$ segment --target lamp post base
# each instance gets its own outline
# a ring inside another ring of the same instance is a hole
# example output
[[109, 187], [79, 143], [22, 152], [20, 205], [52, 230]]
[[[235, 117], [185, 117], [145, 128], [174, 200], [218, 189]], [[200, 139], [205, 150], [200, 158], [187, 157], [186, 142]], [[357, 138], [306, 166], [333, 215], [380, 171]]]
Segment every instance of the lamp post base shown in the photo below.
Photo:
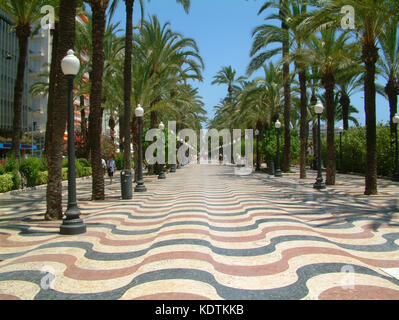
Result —
[[134, 190], [134, 192], [146, 192], [147, 190], [145, 186], [143, 185], [145, 184], [137, 184]]
[[76, 207], [72, 207], [74, 208], [68, 208], [65, 214], [66, 214], [66, 219], [64, 219], [60, 227], [60, 234], [65, 235], [74, 235], [81, 234], [86, 232], [86, 226], [83, 222], [83, 220], [79, 218], [80, 212], [78, 208]]
[[169, 172], [171, 173], [175, 173], [176, 171], [176, 165], [174, 164], [173, 163]]
[[313, 188], [316, 189], [320, 190], [321, 189], [325, 189], [326, 187], [325, 182], [324, 184], [323, 180], [319, 180], [319, 179], [314, 183]]
[[277, 177], [282, 177], [283, 175], [282, 176], [282, 171], [280, 169], [276, 169], [275, 172], [274, 176]]

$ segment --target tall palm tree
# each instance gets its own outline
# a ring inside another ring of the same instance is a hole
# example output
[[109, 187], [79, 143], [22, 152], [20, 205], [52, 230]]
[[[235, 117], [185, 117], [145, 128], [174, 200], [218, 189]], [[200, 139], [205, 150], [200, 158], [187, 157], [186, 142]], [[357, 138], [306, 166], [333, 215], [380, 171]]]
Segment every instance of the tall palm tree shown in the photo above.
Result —
[[69, 49], [74, 48], [75, 40], [75, 21], [77, 2], [76, 0], [60, 0], [59, 11], [59, 33], [57, 37], [52, 40], [57, 42], [55, 45], [57, 49], [53, 54], [54, 58], [51, 68], [55, 74], [54, 95], [52, 102], [57, 108], [57, 112], [52, 112], [47, 121], [51, 123], [51, 130], [47, 137], [48, 141], [47, 159], [48, 179], [46, 198], [47, 210], [45, 216], [47, 220], [62, 219], [62, 165], [63, 141], [67, 118], [68, 103], [67, 88], [68, 84], [66, 79], [61, 70], [61, 61]]
[[340, 97], [339, 102], [342, 113], [343, 129], [348, 131], [349, 127], [349, 123], [350, 111], [353, 106], [351, 106], [351, 101], [350, 99], [351, 95], [362, 89], [364, 83], [364, 79], [359, 76], [362, 71], [360, 65], [355, 65], [354, 68], [350, 68], [341, 73], [337, 77], [337, 86], [340, 93]]
[[21, 120], [22, 112], [22, 103], [24, 83], [24, 78], [28, 47], [28, 40], [31, 34], [32, 25], [38, 21], [42, 16], [40, 9], [43, 4], [44, 6], [43, 0], [0, 0], [0, 9], [4, 11], [10, 18], [14, 22], [16, 34], [18, 41], [18, 48], [19, 52], [18, 57], [17, 71], [14, 90], [13, 107], [13, 121], [12, 140], [11, 151], [14, 155], [16, 159], [20, 159], [20, 152], [19, 148], [22, 130]]
[[381, 53], [380, 58], [377, 63], [379, 67], [382, 71], [381, 74], [387, 82], [386, 83], [384, 90], [388, 98], [390, 111], [390, 120], [391, 138], [393, 138], [396, 129], [392, 120], [394, 115], [397, 113], [397, 108], [399, 89], [399, 43], [398, 22], [393, 19], [388, 23], [386, 32], [380, 34], [379, 38], [379, 42], [381, 46]]
[[227, 90], [228, 94], [228, 98], [231, 99], [233, 94], [234, 88], [235, 85], [240, 81], [245, 79], [245, 77], [241, 76], [237, 78], [236, 77], [236, 70], [235, 70], [230, 66], [223, 66], [219, 72], [213, 77], [214, 79], [211, 84], [213, 85], [216, 84], [220, 85], [221, 84], [225, 84], [228, 86]]
[[[286, 0], [270, 0], [265, 3], [257, 13], [260, 14], [271, 8], [275, 8], [279, 9], [279, 14], [271, 14], [264, 20], [277, 20], [281, 22], [281, 27], [271, 24], [266, 24], [256, 27], [252, 34], [254, 40], [250, 54], [253, 57], [247, 69], [247, 73], [250, 74], [261, 67], [267, 59], [277, 55], [281, 55], [283, 63], [284, 110], [284, 146], [282, 170], [286, 172], [290, 170], [290, 155], [291, 143], [290, 130], [291, 94], [291, 83], [290, 66], [288, 60], [290, 45], [290, 37], [289, 18], [287, 15], [290, 1]], [[272, 46], [277, 43], [282, 45], [278, 49]]]
[[335, 129], [334, 123], [335, 119], [334, 96], [334, 92], [337, 74], [341, 71], [347, 69], [358, 62], [355, 59], [357, 55], [356, 46], [352, 44], [348, 44], [349, 35], [345, 32], [338, 35], [335, 29], [329, 28], [320, 31], [320, 38], [314, 35], [310, 37], [309, 49], [303, 51], [303, 60], [308, 61], [309, 65], [312, 61], [316, 61], [319, 66], [321, 75], [321, 83], [325, 90], [325, 95], [327, 122], [327, 157], [326, 180], [327, 185], [335, 185], [336, 163], [336, 155], [334, 143]]
[[104, 70], [104, 38], [106, 23], [106, 12], [111, 0], [90, 0], [88, 2], [91, 8], [93, 22], [92, 39], [92, 44], [93, 52], [92, 57], [90, 79], [91, 83], [90, 100], [89, 131], [89, 141], [91, 158], [92, 174], [92, 200], [104, 200], [104, 177], [101, 159], [101, 141], [102, 121], [103, 111], [102, 107], [103, 97], [102, 95], [103, 85], [102, 79]]
[[356, 14], [355, 32], [362, 46], [362, 61], [365, 66], [364, 88], [366, 123], [366, 156], [365, 195], [372, 195], [378, 193], [377, 182], [376, 117], [376, 87], [375, 83], [376, 69], [376, 65], [379, 58], [378, 47], [378, 39], [389, 30], [388, 27], [392, 20], [398, 20], [399, 2], [396, 0], [339, 0], [327, 1], [315, 0], [311, 2], [320, 9], [313, 11], [310, 16], [305, 18], [303, 24], [305, 31], [311, 29], [315, 29], [323, 25], [328, 25], [339, 26], [343, 17], [341, 10], [344, 5], [348, 5], [352, 6]]

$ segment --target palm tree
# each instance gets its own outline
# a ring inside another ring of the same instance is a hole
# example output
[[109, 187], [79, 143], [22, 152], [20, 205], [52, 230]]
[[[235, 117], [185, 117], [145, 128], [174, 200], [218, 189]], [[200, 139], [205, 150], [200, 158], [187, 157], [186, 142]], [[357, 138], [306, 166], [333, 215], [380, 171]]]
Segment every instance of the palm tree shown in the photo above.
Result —
[[213, 77], [214, 79], [211, 84], [213, 85], [216, 84], [220, 85], [223, 84], [227, 84], [228, 88], [227, 87], [228, 97], [231, 100], [236, 83], [245, 79], [245, 77], [241, 76], [237, 78], [236, 77], [236, 70], [235, 70], [230, 66], [226, 66], [221, 68], [221, 70], [217, 72], [217, 74]]
[[321, 9], [312, 11], [309, 17], [305, 18], [303, 24], [305, 28], [304, 32], [309, 29], [314, 30], [319, 27], [324, 25], [339, 26], [343, 17], [341, 10], [344, 5], [351, 5], [356, 13], [356, 26], [354, 30], [362, 45], [362, 61], [365, 66], [364, 88], [366, 123], [366, 158], [365, 195], [370, 195], [377, 194], [377, 162], [376, 139], [376, 87], [375, 83], [376, 69], [376, 65], [379, 58], [377, 43], [379, 38], [389, 30], [388, 27], [392, 20], [398, 20], [399, 2], [396, 0], [348, 0], [320, 1], [313, 0], [312, 3]]
[[381, 74], [387, 82], [386, 83], [384, 90], [388, 98], [390, 110], [390, 118], [391, 140], [394, 136], [395, 130], [395, 126], [392, 120], [394, 115], [397, 113], [397, 97], [399, 93], [399, 53], [398, 22], [391, 19], [390, 23], [388, 24], [386, 32], [382, 33], [379, 37], [379, 41], [382, 51], [380, 58], [377, 63], [380, 69], [382, 70]]
[[40, 9], [43, 4], [43, 0], [0, 0], [0, 9], [4, 11], [10, 18], [14, 22], [16, 34], [18, 41], [18, 48], [19, 52], [18, 57], [17, 72], [14, 90], [13, 109], [13, 126], [11, 151], [14, 155], [16, 159], [20, 158], [19, 148], [22, 128], [21, 126], [22, 106], [23, 88], [26, 62], [28, 47], [28, 40], [31, 34], [32, 25], [38, 21], [41, 17]]
[[335, 185], [336, 163], [336, 154], [334, 144], [334, 134], [335, 130], [334, 123], [335, 119], [334, 96], [334, 91], [336, 83], [336, 79], [338, 72], [347, 69], [357, 62], [355, 59], [357, 55], [356, 52], [356, 46], [352, 44], [346, 44], [350, 36], [346, 33], [342, 33], [338, 36], [335, 29], [328, 29], [320, 30], [320, 39], [314, 35], [310, 37], [309, 49], [303, 51], [303, 60], [310, 64], [313, 60], [319, 65], [321, 76], [321, 83], [325, 90], [325, 97], [327, 121], [327, 157], [326, 180], [327, 185]]
[[[264, 20], [279, 20], [281, 23], [281, 28], [271, 24], [266, 24], [256, 27], [252, 34], [254, 40], [250, 54], [253, 58], [250, 63], [247, 69], [247, 73], [250, 74], [262, 66], [266, 60], [276, 55], [281, 54], [283, 63], [283, 76], [284, 98], [284, 146], [282, 170], [286, 172], [290, 170], [290, 151], [291, 147], [290, 128], [291, 96], [291, 82], [290, 67], [288, 59], [290, 44], [290, 37], [289, 18], [287, 14], [289, 11], [289, 5], [290, 1], [286, 0], [272, 0], [266, 2], [257, 13], [260, 14], [270, 8], [279, 8], [279, 15], [271, 14]], [[281, 48], [275, 48], [267, 49], [276, 43], [281, 44]]]
[[90, 79], [91, 83], [90, 100], [89, 131], [89, 141], [91, 158], [92, 174], [92, 200], [104, 200], [104, 177], [101, 159], [101, 142], [102, 120], [103, 112], [102, 105], [103, 99], [102, 92], [103, 88], [104, 56], [104, 38], [106, 23], [106, 11], [111, 0], [88, 0], [92, 13], [92, 45], [93, 53], [91, 59], [91, 66]]
[[351, 95], [362, 89], [364, 83], [364, 79], [359, 76], [362, 71], [359, 65], [355, 65], [354, 68], [351, 68], [337, 75], [337, 86], [339, 90], [340, 94], [339, 102], [342, 113], [342, 117], [339, 119], [343, 121], [343, 128], [345, 131], [349, 129], [350, 111], [351, 110], [353, 111], [350, 99]]
[[[51, 68], [54, 73], [55, 79], [53, 100], [48, 102], [54, 103], [53, 111], [47, 121], [50, 122], [51, 129], [46, 138], [48, 139], [47, 148], [47, 158], [48, 180], [46, 198], [47, 210], [45, 216], [46, 220], [62, 219], [62, 163], [63, 141], [67, 118], [68, 101], [67, 90], [67, 80], [63, 74], [61, 68], [61, 61], [69, 49], [74, 48], [75, 38], [75, 21], [77, 2], [76, 0], [60, 0], [59, 11], [59, 33], [53, 40], [57, 49], [53, 54], [54, 58]], [[57, 105], [57, 112], [54, 111]], [[51, 92], [51, 83], [50, 85], [50, 94]]]

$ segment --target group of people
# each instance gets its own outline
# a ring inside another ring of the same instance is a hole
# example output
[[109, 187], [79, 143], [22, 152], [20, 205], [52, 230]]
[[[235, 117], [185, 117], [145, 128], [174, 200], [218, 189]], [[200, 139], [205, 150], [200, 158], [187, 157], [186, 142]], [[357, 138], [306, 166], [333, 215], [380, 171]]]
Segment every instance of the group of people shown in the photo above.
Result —
[[110, 179], [110, 184], [112, 184], [113, 176], [115, 171], [116, 165], [114, 160], [112, 156], [107, 160], [106, 162], [104, 158], [102, 158], [102, 164], [104, 171], [104, 176], [107, 172]]

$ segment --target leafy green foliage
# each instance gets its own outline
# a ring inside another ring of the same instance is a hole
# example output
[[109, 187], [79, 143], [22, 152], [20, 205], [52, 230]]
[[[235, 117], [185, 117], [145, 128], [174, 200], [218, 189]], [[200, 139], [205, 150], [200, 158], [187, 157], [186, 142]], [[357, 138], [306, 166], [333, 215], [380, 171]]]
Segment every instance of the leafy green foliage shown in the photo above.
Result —
[[13, 183], [12, 174], [8, 173], [6, 174], [0, 175], [0, 193], [9, 191], [13, 189]]
[[37, 183], [39, 176], [39, 172], [43, 171], [45, 170], [45, 166], [43, 162], [40, 159], [32, 157], [33, 158], [28, 158], [23, 160], [20, 165], [20, 172], [23, 173], [27, 180], [27, 186], [30, 187], [37, 185]]

